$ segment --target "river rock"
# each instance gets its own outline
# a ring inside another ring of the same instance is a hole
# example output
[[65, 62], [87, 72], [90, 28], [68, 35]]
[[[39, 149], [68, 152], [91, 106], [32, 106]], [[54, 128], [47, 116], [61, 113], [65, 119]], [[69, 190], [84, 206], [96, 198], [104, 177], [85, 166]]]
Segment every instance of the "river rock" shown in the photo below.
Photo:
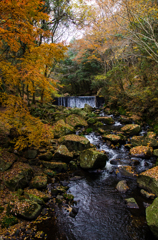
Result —
[[146, 208], [146, 217], [147, 223], [153, 233], [157, 238], [158, 236], [158, 198], [156, 198], [151, 205]]
[[154, 199], [155, 198], [155, 194], [151, 193], [148, 192], [143, 189], [140, 190], [142, 191], [140, 191], [142, 195], [148, 199]]
[[153, 153], [154, 155], [154, 156], [158, 157], [158, 149], [154, 149]]
[[129, 188], [127, 184], [126, 180], [121, 180], [120, 183], [119, 181], [116, 187], [116, 188], [119, 192], [123, 193], [127, 192], [127, 191]]
[[20, 188], [22, 189], [27, 186], [33, 175], [33, 171], [31, 167], [28, 164], [20, 162], [15, 162], [11, 170], [6, 171], [4, 174], [3, 181], [4, 179], [4, 184], [12, 191], [14, 191]]
[[40, 206], [37, 202], [32, 201], [28, 199], [25, 199], [21, 201], [17, 199], [14, 203], [13, 201], [9, 203], [9, 207], [11, 212], [12, 213], [17, 216], [25, 218], [27, 220], [31, 220], [36, 219], [39, 214], [40, 214], [42, 208], [41, 204]]
[[121, 132], [122, 131], [127, 134], [129, 135], [133, 135], [138, 134], [141, 130], [141, 129], [140, 125], [134, 124], [129, 124], [125, 125], [125, 126], [121, 128]]
[[136, 146], [138, 147], [134, 147], [130, 149], [130, 154], [135, 157], [146, 158], [150, 158], [153, 154], [153, 149], [152, 147], [144, 146]]
[[48, 151], [47, 152], [39, 155], [38, 158], [41, 160], [50, 161], [51, 160], [53, 156], [52, 152]]
[[66, 123], [75, 128], [78, 127], [82, 126], [87, 127], [88, 125], [86, 121], [86, 119], [85, 121], [83, 117], [82, 119], [82, 117], [75, 114], [73, 114], [69, 115], [66, 119]]
[[65, 121], [61, 119], [61, 120], [58, 121], [54, 124], [53, 129], [54, 137], [56, 138], [60, 138], [60, 137], [71, 133], [74, 132], [74, 128], [68, 124], [66, 123], [65, 122]]
[[99, 121], [101, 121], [105, 123], [106, 124], [110, 125], [114, 124], [114, 121], [112, 117], [97, 117], [96, 119]]
[[62, 172], [67, 170], [67, 164], [63, 162], [52, 162], [42, 161], [40, 162], [44, 165], [43, 166], [47, 168], [55, 171]]
[[123, 176], [131, 178], [138, 176], [137, 175], [135, 172], [135, 168], [131, 166], [121, 166], [117, 169], [116, 169], [115, 173], [120, 176]]
[[156, 147], [158, 146], [158, 142], [156, 138], [155, 140], [155, 134], [153, 132], [149, 132], [146, 137], [142, 136], [133, 136], [131, 139], [131, 144], [134, 146], [142, 146], [140, 145], [145, 146]]
[[158, 195], [158, 166], [154, 167], [144, 172], [140, 173], [137, 179], [137, 184], [138, 182], [139, 187], [144, 189], [157, 195], [155, 196], [158, 196]]
[[7, 150], [3, 149], [1, 150], [0, 151], [0, 172], [3, 172], [9, 169], [10, 167], [11, 169], [11, 167], [16, 160], [17, 158], [13, 153], [9, 153]]
[[102, 152], [92, 149], [89, 149], [82, 151], [80, 155], [80, 166], [85, 169], [91, 169], [104, 168], [107, 160], [108, 160], [107, 156]]
[[69, 151], [81, 151], [90, 147], [90, 143], [89, 140], [84, 137], [73, 134], [69, 135], [67, 135], [63, 137], [62, 136], [59, 140], [59, 143], [61, 143], [67, 147]]
[[34, 201], [41, 205], [44, 205], [46, 201], [47, 202], [50, 198], [50, 197], [49, 195], [42, 192], [36, 189], [27, 189], [24, 191], [24, 195], [32, 201]]
[[124, 124], [128, 124], [132, 123], [132, 119], [129, 117], [121, 115], [119, 121]]
[[73, 153], [69, 151], [65, 145], [60, 145], [56, 151], [54, 155], [54, 159], [61, 159], [59, 160], [69, 162], [71, 159], [72, 161], [73, 155]]
[[127, 203], [127, 207], [130, 208], [140, 209], [139, 208], [139, 207], [135, 199], [133, 198], [127, 198], [129, 199], [125, 199], [126, 203]]
[[111, 134], [105, 135], [105, 133], [102, 137], [104, 138], [102, 139], [109, 140], [112, 142], [116, 143], [120, 141], [121, 139], [121, 137], [117, 135], [113, 134]]
[[25, 158], [29, 159], [33, 159], [36, 158], [36, 157], [38, 153], [38, 151], [34, 149], [28, 149], [25, 153]]
[[85, 104], [84, 107], [84, 111], [87, 112], [92, 112], [93, 108], [93, 107], [88, 104]]
[[36, 176], [31, 180], [30, 185], [32, 188], [42, 189], [47, 187], [47, 176], [43, 176], [39, 175], [41, 176]]

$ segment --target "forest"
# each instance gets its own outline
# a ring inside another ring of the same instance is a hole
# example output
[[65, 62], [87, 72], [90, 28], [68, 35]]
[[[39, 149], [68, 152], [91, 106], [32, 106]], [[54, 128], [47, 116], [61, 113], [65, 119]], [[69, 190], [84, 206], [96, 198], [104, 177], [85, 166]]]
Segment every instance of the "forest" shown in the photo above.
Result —
[[[147, 125], [150, 131], [138, 146], [138, 154], [140, 154], [140, 146], [146, 158], [152, 147], [157, 148], [158, 121], [158, 0], [153, 0], [61, 0], [1, 0], [0, 7], [0, 190], [3, 196], [7, 196], [6, 181], [14, 172], [10, 173], [4, 178], [3, 173], [17, 164], [15, 172], [20, 172], [23, 167], [32, 173], [29, 182], [36, 173], [35, 169], [31, 170], [25, 161], [21, 166], [15, 159], [24, 156], [31, 161], [36, 157], [29, 157], [28, 149], [32, 151], [38, 151], [38, 161], [59, 158], [57, 149], [63, 140], [64, 153], [66, 157], [65, 164], [74, 158], [76, 167], [79, 156], [78, 149], [69, 149], [65, 142], [70, 140], [64, 136], [82, 130], [78, 127], [85, 126], [84, 130], [79, 136], [73, 135], [71, 141], [81, 141], [78, 146], [87, 144], [86, 148], [90, 147], [90, 143], [83, 139], [85, 134], [91, 133], [95, 128], [101, 134], [105, 134], [104, 130], [99, 128], [104, 124], [114, 124], [114, 120], [110, 117], [101, 116], [99, 111], [104, 111], [109, 114], [121, 116], [122, 124], [135, 122], [141, 126], [132, 126], [132, 130], [126, 129], [118, 132], [118, 136], [111, 136], [110, 140], [111, 148], [117, 149], [128, 140], [128, 148], [135, 147], [125, 135], [130, 136], [139, 134], [141, 127]], [[95, 110], [88, 106], [83, 109], [71, 109], [54, 106], [54, 98], [67, 96], [92, 96], [103, 97], [105, 102], [102, 109]], [[73, 196], [64, 195], [66, 200], [72, 200]], [[44, 149], [49, 150], [49, 154], [43, 156]], [[153, 148], [150, 156], [158, 157], [158, 153], [153, 154]], [[4, 144], [9, 135], [9, 146]], [[68, 165], [61, 165], [64, 172]], [[12, 186], [10, 191], [22, 189], [20, 187], [14, 190]], [[43, 166], [47, 169], [54, 169], [49, 166]], [[47, 172], [50, 178], [51, 173], [54, 178], [54, 173]], [[1, 190], [1, 183], [6, 186]], [[0, 198], [0, 214], [2, 203]], [[106, 133], [111, 135], [109, 128]], [[14, 159], [10, 165], [10, 158]], [[39, 162], [39, 166], [46, 163]], [[37, 179], [37, 182], [46, 181]], [[155, 174], [156, 169], [150, 174]], [[11, 226], [7, 223], [4, 227]], [[133, 155], [132, 149], [128, 149]], [[138, 140], [136, 135], [134, 141]], [[2, 170], [5, 164], [5, 171]], [[111, 133], [115, 135], [115, 130]], [[83, 151], [82, 146], [79, 151]], [[152, 146], [153, 141], [156, 145]], [[44, 177], [43, 172], [40, 176]], [[9, 164], [7, 168], [5, 163]]]
[[[117, 108], [120, 112], [129, 111], [145, 116], [147, 122], [154, 125], [155, 130], [158, 130], [157, 119], [158, 102], [157, 93], [157, 85], [158, 77], [157, 73], [158, 53], [158, 27], [157, 14], [158, 8], [157, 1], [140, 0], [138, 5], [138, 1], [122, 0], [124, 1], [112, 1], [96, 0], [94, 5], [88, 1], [79, 1], [74, 3], [70, 1], [63, 0], [55, 1], [51, 0], [39, 1], [21, 0], [15, 1], [7, 0], [1, 2], [0, 13], [1, 18], [0, 37], [0, 96], [1, 106], [7, 107], [5, 113], [1, 114], [1, 118], [7, 127], [14, 126], [20, 131], [22, 125], [25, 129], [31, 129], [35, 122], [39, 130], [35, 129], [36, 135], [29, 135], [29, 142], [34, 141], [37, 134], [49, 134], [45, 125], [44, 129], [40, 122], [29, 114], [28, 107], [32, 104], [39, 102], [43, 104], [53, 100], [53, 97], [57, 96], [94, 95], [105, 97], [105, 104], [112, 108]], [[67, 32], [74, 27], [81, 32], [81, 38], [76, 39], [73, 36], [68, 45], [64, 40]], [[19, 139], [17, 143], [17, 148], [22, 144], [27, 145], [23, 139]]]

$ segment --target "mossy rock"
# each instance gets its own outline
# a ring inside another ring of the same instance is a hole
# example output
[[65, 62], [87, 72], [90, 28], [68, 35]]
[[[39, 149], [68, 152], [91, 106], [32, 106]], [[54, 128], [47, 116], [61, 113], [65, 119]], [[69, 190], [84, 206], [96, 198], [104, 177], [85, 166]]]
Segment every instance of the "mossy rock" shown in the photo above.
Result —
[[96, 123], [97, 121], [97, 119], [95, 118], [88, 118], [87, 123], [90, 125], [92, 125]]
[[71, 159], [72, 161], [73, 155], [73, 153], [69, 151], [65, 145], [60, 145], [56, 151], [54, 155], [54, 159], [60, 159], [58, 160], [69, 162]]
[[134, 147], [130, 149], [130, 154], [135, 157], [146, 158], [150, 158], [153, 154], [153, 148], [146, 146], [136, 146], [138, 147]]
[[121, 137], [117, 135], [113, 134], [107, 134], [109, 135], [104, 134], [102, 137], [104, 138], [102, 139], [108, 140], [112, 142], [116, 143], [121, 141]]
[[104, 168], [107, 160], [108, 160], [107, 156], [102, 152], [92, 149], [89, 149], [82, 151], [80, 155], [80, 166], [85, 169], [91, 169]]
[[40, 162], [44, 165], [43, 166], [47, 168], [58, 172], [62, 172], [67, 170], [67, 164], [63, 162], [52, 162], [42, 161]]
[[56, 174], [56, 172], [52, 170], [46, 168], [44, 171], [45, 174], [50, 177], [54, 177]]
[[47, 202], [50, 198], [50, 197], [49, 195], [42, 192], [36, 189], [27, 189], [24, 191], [24, 195], [30, 199], [32, 201], [34, 201], [41, 205], [44, 205], [46, 201]]
[[158, 157], [158, 149], [154, 149], [153, 153], [154, 155], [154, 156]]
[[36, 176], [31, 180], [30, 185], [32, 188], [42, 189], [47, 187], [47, 176], [43, 176], [39, 175], [41, 176]]
[[84, 137], [73, 134], [69, 135], [67, 135], [59, 139], [59, 143], [61, 143], [67, 147], [69, 151], [81, 151], [90, 147], [90, 143], [89, 140]]
[[22, 189], [27, 186], [33, 175], [33, 171], [31, 167], [28, 164], [20, 162], [15, 162], [11, 170], [6, 171], [4, 174], [3, 181], [4, 179], [4, 184], [12, 191], [18, 190], [20, 188]]
[[60, 138], [60, 137], [74, 132], [74, 128], [68, 124], [63, 121], [65, 120], [60, 120], [58, 121], [54, 124], [53, 129], [54, 137], [56, 138]]
[[132, 119], [129, 117], [121, 115], [119, 121], [124, 124], [128, 124], [132, 123]]
[[9, 153], [6, 149], [0, 149], [0, 172], [3, 172], [9, 169], [10, 167], [11, 169], [11, 167], [16, 160], [17, 158], [13, 153]]
[[146, 217], [147, 223], [150, 228], [150, 229], [157, 238], [158, 236], [158, 198], [156, 198], [151, 205], [146, 208]]
[[38, 151], [34, 149], [28, 149], [25, 153], [25, 157], [28, 159], [32, 159], [36, 158], [36, 157], [38, 153]]
[[99, 121], [103, 121], [102, 122], [108, 125], [110, 125], [114, 124], [114, 121], [112, 117], [97, 117], [98, 122]]
[[138, 209], [139, 207], [135, 199], [133, 198], [129, 198], [125, 199], [125, 200], [127, 204], [127, 207], [130, 208]]
[[87, 127], [88, 125], [86, 121], [86, 119], [85, 121], [83, 117], [82, 119], [82, 117], [75, 114], [73, 114], [69, 115], [66, 119], [66, 123], [75, 128], [80, 127], [82, 126]]
[[126, 180], [122, 180], [120, 181], [119, 181], [116, 187], [116, 188], [119, 192], [123, 193], [127, 192], [127, 191], [129, 188], [127, 184]]
[[36, 219], [39, 214], [40, 214], [42, 208], [41, 204], [40, 206], [37, 202], [32, 201], [28, 199], [23, 199], [25, 200], [12, 202], [9, 203], [9, 207], [10, 207], [13, 214], [17, 216], [21, 217], [27, 220], [32, 220]]
[[94, 126], [99, 127], [101, 127], [105, 125], [101, 122], [97, 121], [94, 125]]
[[134, 135], [138, 134], [141, 130], [141, 129], [140, 125], [136, 124], [129, 124], [125, 125], [125, 126], [121, 128], [121, 132], [122, 131], [129, 135]]
[[51, 160], [53, 156], [52, 152], [48, 151], [45, 153], [41, 154], [38, 156], [40, 160], [50, 161]]
[[142, 136], [133, 136], [131, 139], [131, 143], [134, 147], [137, 146], [142, 146], [140, 145], [145, 146], [156, 147], [158, 146], [158, 142], [157, 139], [156, 139], [152, 137], [149, 137], [153, 135], [147, 135], [146, 137]]
[[93, 107], [88, 104], [85, 104], [84, 107], [84, 111], [87, 112], [92, 112], [93, 108]]
[[158, 195], [158, 166], [154, 167], [148, 170], [143, 172], [140, 174], [139, 175], [137, 179], [137, 182], [140, 188], [142, 188], [156, 195], [157, 197]]

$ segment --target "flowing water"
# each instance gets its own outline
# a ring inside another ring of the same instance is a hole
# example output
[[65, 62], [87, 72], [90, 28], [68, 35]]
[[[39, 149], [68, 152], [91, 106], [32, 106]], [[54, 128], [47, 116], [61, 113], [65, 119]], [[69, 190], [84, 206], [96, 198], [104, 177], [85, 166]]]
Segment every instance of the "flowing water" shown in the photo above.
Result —
[[80, 108], [84, 108], [84, 105], [87, 104], [94, 108], [99, 107], [104, 103], [104, 98], [95, 96], [73, 96], [69, 97], [62, 97], [56, 98], [54, 104], [58, 105], [59, 106], [61, 105], [65, 107], [69, 107], [73, 108], [75, 107]]
[[[63, 207], [57, 209], [57, 219], [59, 230], [58, 229], [58, 237], [56, 237], [55, 232], [51, 231], [51, 225], [48, 221], [47, 227], [49, 228], [48, 235], [48, 239], [86, 240], [147, 240], [155, 239], [153, 235], [146, 224], [144, 203], [151, 203], [140, 195], [140, 191], [137, 187], [136, 178], [126, 178], [120, 175], [116, 175], [114, 170], [120, 165], [131, 165], [131, 159], [129, 155], [129, 151], [123, 145], [116, 149], [113, 149], [106, 144], [98, 134], [92, 133], [85, 136], [92, 143], [96, 145], [98, 149], [106, 151], [109, 159], [104, 170], [88, 171], [81, 170], [75, 174], [81, 176], [78, 180], [70, 179], [68, 193], [74, 194], [74, 199], [76, 202], [76, 206], [79, 210], [77, 215], [73, 218], [69, 216], [69, 212]], [[139, 163], [136, 167], [137, 173], [145, 170], [153, 166], [153, 160], [137, 159], [135, 158]], [[117, 183], [125, 178], [130, 189], [126, 193], [122, 194], [117, 191], [116, 188]], [[139, 209], [128, 209], [124, 200], [133, 196], [139, 205]], [[119, 129], [121, 126], [118, 119], [112, 127]], [[141, 133], [142, 136], [145, 132], [144, 130]], [[59, 234], [62, 231], [62, 235]]]

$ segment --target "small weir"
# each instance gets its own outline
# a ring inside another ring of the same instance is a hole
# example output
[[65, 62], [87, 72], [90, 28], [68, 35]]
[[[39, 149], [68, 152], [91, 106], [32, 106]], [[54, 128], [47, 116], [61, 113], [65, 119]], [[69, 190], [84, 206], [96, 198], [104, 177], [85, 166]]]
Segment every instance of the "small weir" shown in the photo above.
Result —
[[80, 108], [84, 108], [84, 105], [87, 104], [94, 108], [98, 108], [99, 107], [103, 104], [104, 104], [104, 98], [95, 96], [72, 96], [70, 97], [63, 97], [55, 98], [53, 104], [60, 106], [60, 105], [66, 107], [70, 107], [74, 108], [75, 107]]

